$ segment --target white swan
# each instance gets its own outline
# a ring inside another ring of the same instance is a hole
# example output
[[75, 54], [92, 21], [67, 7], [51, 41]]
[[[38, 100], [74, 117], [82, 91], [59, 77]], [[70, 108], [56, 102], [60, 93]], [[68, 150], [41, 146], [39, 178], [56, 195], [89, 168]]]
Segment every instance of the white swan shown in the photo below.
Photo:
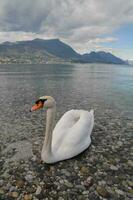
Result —
[[58, 161], [68, 159], [73, 157], [79, 154], [87, 148], [88, 148], [91, 142], [91, 138], [90, 137], [94, 124], [94, 118], [93, 109], [89, 112], [84, 110], [71, 110], [65, 113], [62, 117], [58, 122], [54, 129], [54, 121], [56, 109], [56, 103], [53, 97], [49, 96], [44, 96], [39, 98], [39, 100], [35, 102], [37, 103], [31, 108], [31, 112], [39, 109], [43, 107], [47, 109], [46, 126], [45, 139], [42, 150], [41, 155], [42, 160], [47, 163], [54, 163]]

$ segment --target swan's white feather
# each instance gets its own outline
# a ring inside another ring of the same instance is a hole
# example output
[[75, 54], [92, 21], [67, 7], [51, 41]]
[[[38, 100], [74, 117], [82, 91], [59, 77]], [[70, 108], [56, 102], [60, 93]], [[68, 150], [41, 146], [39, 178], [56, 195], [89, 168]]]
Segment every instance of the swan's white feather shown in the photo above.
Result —
[[94, 124], [94, 117], [93, 110], [90, 111], [90, 112], [83, 110], [70, 110], [63, 115], [56, 125], [53, 131], [52, 140], [52, 153], [56, 163], [57, 160], [62, 160], [70, 158], [77, 155], [83, 151], [89, 146], [91, 142], [91, 138], [90, 137]]

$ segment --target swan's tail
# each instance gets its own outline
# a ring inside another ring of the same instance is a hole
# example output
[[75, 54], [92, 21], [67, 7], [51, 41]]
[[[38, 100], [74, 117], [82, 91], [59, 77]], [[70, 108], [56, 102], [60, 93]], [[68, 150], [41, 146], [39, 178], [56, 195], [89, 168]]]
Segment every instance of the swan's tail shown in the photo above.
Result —
[[90, 111], [91, 116], [92, 115], [94, 115], [94, 110], [92, 108]]
[[94, 127], [94, 110], [92, 108], [90, 111], [90, 122], [91, 120], [90, 124], [91, 122], [90, 129], [90, 135], [91, 135], [93, 127]]

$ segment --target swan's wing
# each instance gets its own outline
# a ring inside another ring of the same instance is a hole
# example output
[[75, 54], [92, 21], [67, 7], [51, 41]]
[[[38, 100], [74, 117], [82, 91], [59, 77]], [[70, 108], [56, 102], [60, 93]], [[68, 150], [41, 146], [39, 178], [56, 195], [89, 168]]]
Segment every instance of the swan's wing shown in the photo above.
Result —
[[78, 153], [88, 147], [91, 141], [90, 139], [90, 135], [94, 124], [94, 118], [93, 111], [90, 112], [82, 110], [72, 110], [67, 112], [66, 112], [59, 121], [55, 127], [52, 138], [52, 148], [54, 152], [61, 152], [62, 155], [65, 154], [69, 153], [74, 154], [77, 152]]

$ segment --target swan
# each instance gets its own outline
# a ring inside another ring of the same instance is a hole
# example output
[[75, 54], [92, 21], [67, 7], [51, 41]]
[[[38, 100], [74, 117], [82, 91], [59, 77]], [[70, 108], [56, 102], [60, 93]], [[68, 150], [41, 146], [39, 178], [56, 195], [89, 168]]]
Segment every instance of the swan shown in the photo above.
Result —
[[36, 101], [35, 105], [33, 105], [30, 111], [34, 111], [44, 107], [47, 111], [46, 120], [46, 127], [45, 138], [41, 154], [41, 159], [46, 163], [54, 163], [63, 160], [69, 159], [79, 154], [83, 151], [88, 148], [91, 143], [91, 139], [90, 137], [94, 124], [94, 112], [92, 109], [90, 112], [83, 110], [71, 110], [66, 112], [57, 123], [54, 129], [54, 121], [56, 110], [56, 103], [53, 97], [49, 96], [42, 96]]

